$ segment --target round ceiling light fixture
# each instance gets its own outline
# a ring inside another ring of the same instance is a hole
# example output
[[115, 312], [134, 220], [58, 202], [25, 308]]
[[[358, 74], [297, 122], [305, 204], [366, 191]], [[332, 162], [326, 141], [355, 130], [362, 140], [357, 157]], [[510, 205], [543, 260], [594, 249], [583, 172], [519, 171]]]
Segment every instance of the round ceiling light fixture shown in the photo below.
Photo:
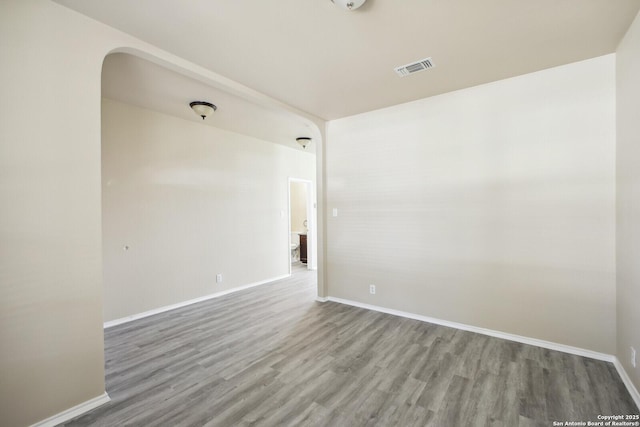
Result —
[[202, 101], [192, 101], [189, 105], [197, 115], [201, 116], [203, 120], [209, 115], [216, 111], [217, 107], [213, 104], [208, 102]]
[[304, 148], [302, 149], [306, 149], [306, 146], [311, 142], [311, 138], [307, 137], [299, 137], [295, 140]]
[[339, 7], [345, 10], [351, 11], [356, 9], [358, 8], [364, 4], [366, 0], [330, 0]]

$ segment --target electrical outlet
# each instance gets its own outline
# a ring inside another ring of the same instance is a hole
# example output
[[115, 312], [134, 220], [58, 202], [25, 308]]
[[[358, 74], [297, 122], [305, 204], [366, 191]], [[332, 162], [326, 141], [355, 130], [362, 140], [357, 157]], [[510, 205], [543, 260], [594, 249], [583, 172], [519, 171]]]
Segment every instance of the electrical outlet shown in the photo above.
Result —
[[634, 347], [630, 347], [630, 360], [631, 364], [635, 369], [636, 365], [636, 351]]
[[371, 295], [376, 294], [376, 286], [372, 284], [369, 285], [369, 291]]
[[217, 274], [216, 277], [216, 283], [222, 283], [223, 279], [223, 278], [222, 274]]

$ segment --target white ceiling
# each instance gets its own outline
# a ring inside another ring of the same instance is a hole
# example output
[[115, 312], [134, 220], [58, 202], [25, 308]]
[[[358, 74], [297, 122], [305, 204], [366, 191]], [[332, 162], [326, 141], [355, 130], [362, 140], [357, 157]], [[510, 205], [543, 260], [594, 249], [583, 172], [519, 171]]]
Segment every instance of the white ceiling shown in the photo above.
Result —
[[[192, 0], [188, 1], [152, 0], [56, 0], [60, 3], [299, 109], [325, 119], [333, 119], [602, 55], [613, 52], [640, 8], [640, 0], [370, 0], [357, 11], [347, 12], [333, 5], [330, 0]], [[437, 67], [428, 71], [402, 78], [397, 77], [392, 68], [430, 56]]]
[[[189, 120], [224, 129], [302, 150], [301, 146], [296, 143], [295, 138], [304, 136], [315, 139], [319, 137], [314, 125], [299, 116], [281, 109], [274, 109], [258, 105], [145, 60], [129, 54], [117, 53], [107, 56], [103, 65], [102, 82], [102, 95], [108, 98]], [[192, 101], [205, 101], [214, 103], [219, 109], [204, 121], [192, 111], [188, 104]], [[315, 145], [313, 141], [304, 151], [315, 153]]]

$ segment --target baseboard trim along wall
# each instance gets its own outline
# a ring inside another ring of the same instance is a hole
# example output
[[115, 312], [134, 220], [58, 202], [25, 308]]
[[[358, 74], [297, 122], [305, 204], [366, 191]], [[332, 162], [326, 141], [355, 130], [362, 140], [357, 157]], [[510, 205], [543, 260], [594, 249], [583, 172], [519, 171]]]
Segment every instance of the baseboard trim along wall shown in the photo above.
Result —
[[614, 356], [585, 349], [522, 336], [514, 334], [453, 322], [406, 312], [349, 300], [329, 296], [328, 300], [334, 302], [389, 314], [458, 329], [490, 336], [549, 349], [609, 362], [614, 362]]
[[108, 328], [161, 313], [183, 307], [200, 302], [219, 297], [254, 287], [266, 284], [289, 277], [290, 277], [290, 274], [283, 275], [261, 281], [239, 286], [215, 293], [189, 300], [165, 306], [151, 310], [117, 319], [110, 321], [104, 322], [103, 328]]
[[102, 405], [108, 403], [111, 399], [105, 391], [103, 394], [66, 410], [34, 424], [30, 427], [52, 427], [68, 421], [76, 417], [92, 410]]
[[635, 403], [640, 410], [640, 394], [638, 390], [632, 382], [624, 368], [617, 357], [614, 356], [614, 360], [613, 362], [622, 380], [627, 388]]
[[[615, 356], [547, 341], [468, 325], [415, 314], [387, 308], [334, 297], [316, 297], [316, 301], [323, 302], [329, 301], [370, 310], [411, 319], [482, 334], [508, 340], [541, 347], [613, 363], [623, 382], [637, 406], [640, 408], [640, 394], [632, 382], [619, 360]], [[106, 328], [188, 305], [229, 294], [253, 287], [265, 284], [288, 277], [288, 274], [270, 279], [233, 288], [213, 294], [152, 310], [146, 312], [105, 323], [104, 327]], [[109, 394], [105, 393], [36, 423], [29, 427], [53, 427], [79, 416], [111, 401]]]
[[580, 348], [547, 341], [493, 330], [434, 318], [359, 302], [330, 296], [326, 298], [315, 298], [319, 302], [329, 301], [407, 318], [454, 328], [490, 336], [521, 343], [540, 347], [613, 363], [628, 391], [638, 407], [640, 409], [640, 394], [630, 379], [624, 368], [616, 356]]

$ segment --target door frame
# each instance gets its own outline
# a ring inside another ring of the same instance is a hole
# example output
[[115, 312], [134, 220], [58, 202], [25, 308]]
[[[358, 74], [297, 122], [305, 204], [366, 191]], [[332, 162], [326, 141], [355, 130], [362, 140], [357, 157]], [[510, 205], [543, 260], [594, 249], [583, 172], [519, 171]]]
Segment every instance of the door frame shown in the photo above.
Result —
[[316, 217], [316, 207], [314, 190], [314, 186], [312, 180], [292, 177], [288, 177], [287, 183], [288, 205], [287, 215], [288, 219], [287, 233], [288, 249], [288, 266], [289, 274], [292, 274], [291, 263], [291, 183], [304, 183], [307, 191], [306, 203], [307, 223], [307, 269], [312, 270], [317, 270], [317, 255], [316, 244], [317, 240]]

